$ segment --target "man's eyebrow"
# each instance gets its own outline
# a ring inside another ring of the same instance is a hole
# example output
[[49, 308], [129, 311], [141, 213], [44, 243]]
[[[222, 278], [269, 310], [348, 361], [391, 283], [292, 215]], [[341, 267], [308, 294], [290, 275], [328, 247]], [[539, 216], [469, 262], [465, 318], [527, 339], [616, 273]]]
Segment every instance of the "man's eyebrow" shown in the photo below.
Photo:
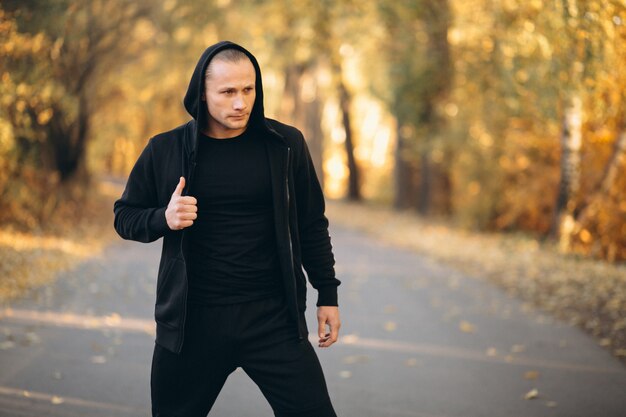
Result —
[[[226, 90], [237, 89], [237, 87], [233, 85], [225, 85], [220, 87], [219, 86], [219, 90]], [[255, 87], [255, 83], [249, 83], [251, 84], [247, 84], [242, 88], [246, 88]]]

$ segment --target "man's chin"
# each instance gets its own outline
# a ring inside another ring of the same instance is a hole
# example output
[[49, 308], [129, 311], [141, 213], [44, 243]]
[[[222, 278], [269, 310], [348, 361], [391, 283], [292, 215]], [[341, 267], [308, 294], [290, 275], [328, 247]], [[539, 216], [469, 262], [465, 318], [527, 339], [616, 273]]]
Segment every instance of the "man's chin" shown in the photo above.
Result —
[[248, 119], [241, 119], [243, 120], [239, 120], [231, 121], [227, 126], [228, 128], [234, 130], [238, 130], [246, 128], [248, 124]]
[[249, 118], [247, 118], [240, 120], [234, 120], [231, 118], [226, 118], [219, 120], [213, 119], [213, 123], [209, 122], [210, 127], [207, 130], [217, 137], [222, 137], [224, 134], [226, 138], [243, 133], [248, 126]]

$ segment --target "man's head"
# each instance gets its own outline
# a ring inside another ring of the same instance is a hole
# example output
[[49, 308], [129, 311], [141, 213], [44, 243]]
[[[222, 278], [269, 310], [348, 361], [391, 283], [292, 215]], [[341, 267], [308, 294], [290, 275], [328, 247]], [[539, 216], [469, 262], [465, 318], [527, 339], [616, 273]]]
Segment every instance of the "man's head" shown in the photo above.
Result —
[[255, 102], [256, 94], [255, 86], [256, 74], [253, 64], [245, 53], [236, 49], [226, 49], [217, 53], [211, 60], [205, 71], [205, 80], [202, 100], [206, 102], [208, 110], [208, 121], [205, 131], [209, 136], [217, 138], [227, 138], [237, 136], [245, 131]]

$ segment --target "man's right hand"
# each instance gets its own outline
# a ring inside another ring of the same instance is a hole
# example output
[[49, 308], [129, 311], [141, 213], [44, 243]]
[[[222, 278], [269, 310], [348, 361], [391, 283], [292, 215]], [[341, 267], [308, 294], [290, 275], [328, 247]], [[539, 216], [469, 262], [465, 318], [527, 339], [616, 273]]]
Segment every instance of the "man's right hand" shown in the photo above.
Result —
[[194, 220], [197, 218], [197, 202], [196, 198], [188, 196], [182, 196], [182, 192], [185, 186], [185, 178], [181, 176], [179, 182], [171, 197], [165, 213], [167, 223], [170, 229], [175, 230], [180, 230], [192, 225]]

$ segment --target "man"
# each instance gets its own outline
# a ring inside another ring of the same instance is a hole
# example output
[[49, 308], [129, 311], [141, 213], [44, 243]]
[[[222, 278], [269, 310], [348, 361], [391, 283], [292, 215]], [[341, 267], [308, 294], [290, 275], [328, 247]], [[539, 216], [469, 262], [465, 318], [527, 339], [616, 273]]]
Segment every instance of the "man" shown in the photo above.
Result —
[[306, 282], [303, 267], [311, 284], [318, 292], [317, 310], [319, 347], [329, 347], [337, 340], [340, 324], [333, 256], [324, 209], [324, 198], [305, 142], [299, 130], [264, 117], [261, 73], [255, 57], [242, 47], [230, 42], [221, 42], [206, 49], [199, 59], [183, 102], [192, 119], [186, 124], [152, 138], [140, 156], [129, 177], [124, 193], [114, 206], [116, 231], [124, 238], [147, 243], [164, 237], [157, 283], [155, 313], [157, 328], [151, 375], [152, 415], [163, 417], [206, 417], [230, 372], [240, 367], [255, 381], [277, 416], [320, 417], [335, 416], [318, 359], [307, 337], [308, 332], [305, 320]]

